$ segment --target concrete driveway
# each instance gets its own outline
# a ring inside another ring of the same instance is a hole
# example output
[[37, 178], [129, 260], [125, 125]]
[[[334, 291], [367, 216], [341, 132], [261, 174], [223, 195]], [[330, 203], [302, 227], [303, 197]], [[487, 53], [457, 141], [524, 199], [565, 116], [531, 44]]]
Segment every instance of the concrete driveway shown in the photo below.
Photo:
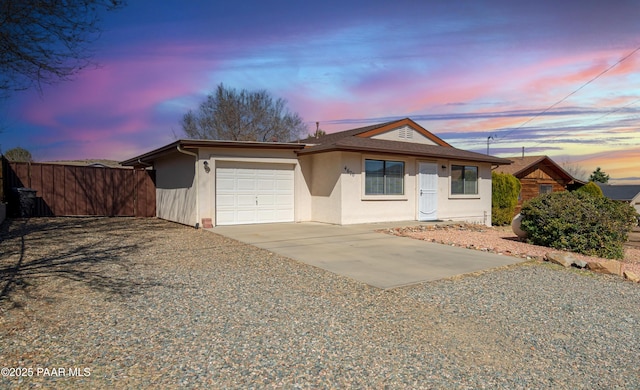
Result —
[[208, 230], [335, 273], [349, 277], [375, 287], [386, 289], [427, 281], [436, 280], [473, 272], [517, 263], [524, 260], [514, 257], [506, 256], [438, 244], [404, 237], [400, 237], [374, 232], [378, 229], [392, 227], [416, 225], [415, 221], [404, 223], [364, 224], [343, 226], [309, 222], [223, 226], [216, 227]]

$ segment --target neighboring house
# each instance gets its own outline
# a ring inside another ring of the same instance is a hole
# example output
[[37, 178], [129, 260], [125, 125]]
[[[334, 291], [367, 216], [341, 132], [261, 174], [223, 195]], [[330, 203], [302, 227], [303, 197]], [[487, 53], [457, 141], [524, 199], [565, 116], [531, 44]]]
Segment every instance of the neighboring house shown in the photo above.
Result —
[[501, 165], [494, 169], [497, 172], [511, 174], [518, 178], [521, 184], [521, 190], [518, 202], [517, 212], [525, 201], [532, 199], [542, 194], [566, 190], [568, 186], [578, 182], [575, 178], [547, 156], [525, 156], [523, 157], [506, 157], [513, 162], [511, 165]]
[[413, 220], [457, 220], [491, 225], [491, 170], [494, 165], [510, 164], [509, 160], [456, 149], [410, 119], [405, 119], [306, 139], [293, 143], [196, 140], [179, 140], [155, 150], [122, 162], [125, 166], [152, 167], [156, 170], [157, 217], [189, 225], [224, 225], [258, 223], [313, 221], [336, 224]]
[[598, 184], [601, 189], [603, 193], [603, 195], [613, 200], [621, 201], [630, 203], [634, 207], [639, 214], [640, 212], [640, 185], [616, 185]]

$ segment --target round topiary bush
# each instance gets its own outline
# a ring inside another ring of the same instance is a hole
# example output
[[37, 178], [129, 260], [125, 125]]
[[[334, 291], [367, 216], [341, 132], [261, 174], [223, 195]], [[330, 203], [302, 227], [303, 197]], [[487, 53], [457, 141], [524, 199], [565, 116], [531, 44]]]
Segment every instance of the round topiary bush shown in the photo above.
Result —
[[522, 218], [521, 229], [527, 233], [527, 241], [533, 244], [590, 255], [615, 259], [623, 258], [624, 254], [623, 246], [627, 239], [630, 231], [637, 222], [637, 214], [634, 208], [628, 204], [611, 200], [605, 197], [599, 197], [583, 192], [571, 192], [563, 191], [540, 196], [531, 200], [523, 205], [521, 212]]
[[576, 192], [582, 192], [590, 194], [594, 196], [596, 196], [600, 197], [604, 196], [602, 190], [598, 185], [593, 182], [588, 182], [587, 184], [577, 189]]

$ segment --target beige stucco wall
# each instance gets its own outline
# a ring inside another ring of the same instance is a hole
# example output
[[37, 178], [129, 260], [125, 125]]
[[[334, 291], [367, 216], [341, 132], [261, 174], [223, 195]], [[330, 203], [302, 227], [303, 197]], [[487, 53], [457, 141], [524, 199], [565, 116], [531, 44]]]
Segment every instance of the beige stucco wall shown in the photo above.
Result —
[[[313, 221], [338, 224], [417, 220], [418, 216], [418, 165], [420, 161], [433, 162], [438, 165], [438, 219], [491, 224], [491, 164], [473, 164], [461, 162], [452, 163], [463, 165], [479, 165], [479, 194], [474, 196], [451, 196], [449, 173], [452, 162], [446, 160], [423, 160], [412, 157], [407, 157], [349, 152], [330, 152], [298, 157], [293, 150], [272, 150], [207, 148], [198, 150], [197, 158], [177, 152], [155, 161], [157, 193], [157, 217], [193, 226], [201, 223], [204, 218], [210, 218], [215, 226], [216, 166], [239, 164], [285, 164], [294, 168], [295, 202], [294, 221]], [[368, 196], [364, 194], [364, 162], [366, 158], [405, 161], [404, 196]], [[208, 172], [204, 165], [205, 160], [208, 164]]]
[[[491, 164], [452, 162], [446, 160], [425, 160], [409, 157], [358, 153], [354, 152], [332, 152], [303, 157], [302, 166], [310, 166], [312, 211], [311, 220], [321, 222], [340, 224], [348, 224], [395, 221], [409, 221], [418, 219], [418, 199], [419, 193], [417, 172], [420, 161], [437, 163], [438, 169], [438, 219], [470, 222], [491, 225]], [[364, 159], [384, 159], [405, 162], [404, 195], [392, 196], [367, 196], [364, 192]], [[450, 168], [452, 163], [460, 165], [475, 165], [479, 167], [478, 195], [450, 195]]]
[[[446, 171], [446, 176], [439, 179], [439, 191], [438, 218], [442, 220], [462, 221], [467, 222], [484, 224], [490, 227], [491, 223], [491, 165], [487, 163], [474, 163], [458, 161], [441, 161], [438, 166], [445, 165], [446, 169], [439, 168], [439, 174]], [[449, 174], [451, 165], [472, 165], [479, 166], [478, 195], [450, 195], [450, 178]]]
[[194, 185], [196, 179], [195, 170], [195, 157], [177, 153], [155, 161], [154, 168], [156, 171], [156, 214], [160, 218], [184, 224], [193, 226], [198, 222], [196, 218], [196, 193]]
[[308, 190], [310, 196], [307, 203], [300, 206], [307, 207], [310, 211], [310, 215], [307, 215], [307, 220], [337, 224], [341, 224], [342, 205], [341, 194], [341, 190], [342, 152], [330, 152], [308, 156], [304, 156], [300, 158], [300, 163], [304, 172]]
[[[343, 154], [343, 165], [347, 167], [348, 172], [342, 172], [342, 191], [343, 213], [341, 223], [346, 224], [391, 221], [404, 221], [416, 219], [416, 208], [415, 159], [411, 158], [349, 152]], [[385, 159], [405, 162], [404, 195], [392, 196], [367, 196], [364, 192], [364, 159]]]

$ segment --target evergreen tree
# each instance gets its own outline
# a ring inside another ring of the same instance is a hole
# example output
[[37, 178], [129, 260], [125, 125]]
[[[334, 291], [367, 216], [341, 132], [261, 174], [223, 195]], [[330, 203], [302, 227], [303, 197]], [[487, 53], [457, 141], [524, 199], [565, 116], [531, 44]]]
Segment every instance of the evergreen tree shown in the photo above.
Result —
[[602, 171], [600, 167], [596, 167], [598, 168], [593, 172], [589, 178], [589, 181], [594, 182], [604, 183], [608, 183], [610, 176], [603, 171]]

